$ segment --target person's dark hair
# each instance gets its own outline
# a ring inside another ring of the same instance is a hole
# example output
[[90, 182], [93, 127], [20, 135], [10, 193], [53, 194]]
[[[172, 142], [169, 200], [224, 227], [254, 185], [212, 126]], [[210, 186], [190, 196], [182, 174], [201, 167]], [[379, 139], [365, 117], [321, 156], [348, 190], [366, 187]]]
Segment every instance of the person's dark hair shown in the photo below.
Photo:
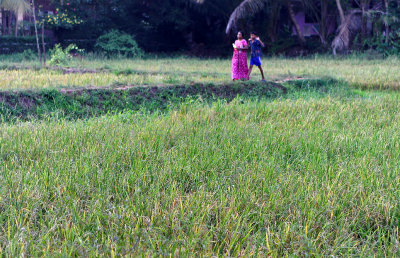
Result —
[[250, 33], [257, 36], [258, 35], [257, 32], [253, 31]]

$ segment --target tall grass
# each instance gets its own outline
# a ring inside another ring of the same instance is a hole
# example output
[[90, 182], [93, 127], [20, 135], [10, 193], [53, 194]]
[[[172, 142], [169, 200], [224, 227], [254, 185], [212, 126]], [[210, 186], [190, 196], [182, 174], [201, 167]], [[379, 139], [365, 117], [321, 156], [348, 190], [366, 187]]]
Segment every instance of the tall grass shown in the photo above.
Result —
[[252, 255], [267, 256], [296, 255], [300, 256], [399, 255], [399, 237], [400, 209], [398, 201], [400, 182], [399, 95], [386, 95], [378, 97], [344, 100], [328, 97], [317, 99], [278, 100], [273, 102], [218, 102], [209, 107], [193, 104], [183, 104], [179, 109], [163, 115], [158, 114], [128, 113], [75, 122], [56, 120], [0, 125], [0, 252], [5, 255], [58, 256], [136, 255], [245, 256]]
[[[400, 208], [398, 201], [400, 183], [399, 94], [392, 91], [364, 91], [364, 89], [399, 89], [399, 59], [367, 60], [359, 58], [335, 59], [317, 57], [312, 59], [264, 59], [264, 65], [270, 80], [286, 83], [287, 95], [270, 84], [230, 83], [230, 61], [175, 58], [140, 60], [105, 60], [95, 59], [73, 60], [71, 67], [103, 70], [94, 74], [65, 74], [61, 71], [36, 69], [30, 61], [15, 65], [11, 59], [0, 63], [0, 96], [1, 117], [13, 121], [0, 124], [0, 254], [6, 256], [285, 256], [365, 256], [395, 256], [400, 254], [399, 240]], [[80, 90], [66, 94], [53, 88], [102, 87], [122, 85], [176, 85], [172, 87], [135, 88], [121, 92], [113, 90]], [[314, 78], [328, 77], [332, 79], [282, 82], [299, 77]], [[15, 122], [14, 117], [29, 118], [29, 122]], [[128, 108], [134, 111], [104, 114], [110, 111], [119, 111]], [[16, 66], [31, 67], [35, 69], [19, 70]], [[256, 72], [252, 80], [261, 79]]]
[[[75, 60], [71, 63], [71, 67], [98, 69], [105, 69], [109, 71], [96, 74], [64, 74], [60, 71], [36, 70], [29, 70], [15, 71], [13, 63], [6, 61], [0, 62], [0, 66], [4, 68], [0, 72], [0, 90], [21, 89], [63, 88], [95, 86], [100, 87], [118, 85], [169, 85], [199, 83], [226, 83], [231, 81], [231, 64], [229, 59], [201, 59], [179, 58], [164, 58], [160, 59], [132, 60], [115, 60], [93, 59]], [[278, 81], [289, 78], [304, 77], [310, 78], [331, 77], [337, 80], [342, 80], [357, 88], [364, 89], [387, 89], [398, 90], [400, 78], [400, 59], [392, 58], [376, 60], [369, 60], [358, 58], [337, 59], [322, 57], [301, 59], [264, 58], [263, 63], [268, 79]], [[254, 71], [253, 80], [260, 80], [259, 71]], [[21, 65], [30, 67], [29, 62]]]

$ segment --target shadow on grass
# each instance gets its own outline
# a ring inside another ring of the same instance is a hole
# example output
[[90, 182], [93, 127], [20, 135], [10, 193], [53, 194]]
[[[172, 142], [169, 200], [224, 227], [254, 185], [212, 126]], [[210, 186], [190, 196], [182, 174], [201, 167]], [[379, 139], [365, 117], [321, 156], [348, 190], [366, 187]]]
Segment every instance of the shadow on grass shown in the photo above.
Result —
[[79, 119], [102, 115], [112, 112], [120, 112], [126, 110], [141, 110], [149, 112], [162, 111], [177, 107], [182, 103], [190, 101], [197, 101], [207, 105], [219, 100], [223, 100], [229, 102], [236, 98], [255, 101], [266, 100], [272, 100], [278, 98], [321, 97], [337, 93], [333, 91], [345, 92], [347, 88], [341, 83], [332, 79], [310, 80], [288, 81], [284, 85], [271, 82], [262, 83], [242, 82], [222, 85], [206, 84], [181, 85], [177, 86], [137, 87], [114, 89], [81, 89], [70, 91], [51, 90], [31, 91], [17, 91], [0, 92], [0, 112], [1, 120], [5, 122], [33, 120], [47, 118], [53, 116], [69, 119]]

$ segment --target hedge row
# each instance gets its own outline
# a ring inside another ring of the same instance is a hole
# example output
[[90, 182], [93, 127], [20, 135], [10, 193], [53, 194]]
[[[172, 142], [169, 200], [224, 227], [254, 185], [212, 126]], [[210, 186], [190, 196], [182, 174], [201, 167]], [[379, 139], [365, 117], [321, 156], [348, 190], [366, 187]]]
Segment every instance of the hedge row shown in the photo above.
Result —
[[[6, 54], [21, 53], [25, 50], [29, 49], [34, 50], [37, 48], [36, 45], [36, 38], [33, 36], [13, 37], [15, 36], [1, 36], [0, 39], [0, 54]], [[52, 47], [52, 42], [47, 38], [45, 38], [45, 42], [48, 47]], [[41, 38], [40, 41], [41, 43]]]
[[[0, 54], [8, 54], [21, 53], [28, 49], [35, 51], [37, 47], [36, 44], [36, 38], [33, 36], [13, 37], [15, 36], [0, 36]], [[65, 39], [60, 42], [64, 48], [70, 44], [76, 44], [79, 48], [84, 49], [87, 51], [93, 51], [96, 40], [80, 39]], [[45, 38], [45, 42], [48, 48], [52, 48], [55, 44], [50, 38]], [[41, 37], [40, 42], [41, 44]]]

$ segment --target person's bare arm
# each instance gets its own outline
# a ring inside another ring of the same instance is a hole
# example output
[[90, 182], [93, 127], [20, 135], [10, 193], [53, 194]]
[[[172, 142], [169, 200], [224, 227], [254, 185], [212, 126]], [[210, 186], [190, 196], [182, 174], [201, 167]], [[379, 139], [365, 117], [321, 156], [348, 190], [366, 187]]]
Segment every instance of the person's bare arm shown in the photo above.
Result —
[[249, 47], [247, 46], [240, 48], [242, 47], [236, 47], [234, 43], [233, 46], [236, 51], [237, 50], [244, 51], [249, 49]]
[[263, 47], [265, 47], [265, 45], [258, 36], [257, 40], [261, 43], [262, 48]]
[[249, 48], [249, 46], [246, 41], [246, 46], [242, 47], [241, 50], [248, 50]]
[[246, 46], [242, 48], [235, 48], [238, 50], [244, 51], [250, 49], [248, 48], [250, 47]]

